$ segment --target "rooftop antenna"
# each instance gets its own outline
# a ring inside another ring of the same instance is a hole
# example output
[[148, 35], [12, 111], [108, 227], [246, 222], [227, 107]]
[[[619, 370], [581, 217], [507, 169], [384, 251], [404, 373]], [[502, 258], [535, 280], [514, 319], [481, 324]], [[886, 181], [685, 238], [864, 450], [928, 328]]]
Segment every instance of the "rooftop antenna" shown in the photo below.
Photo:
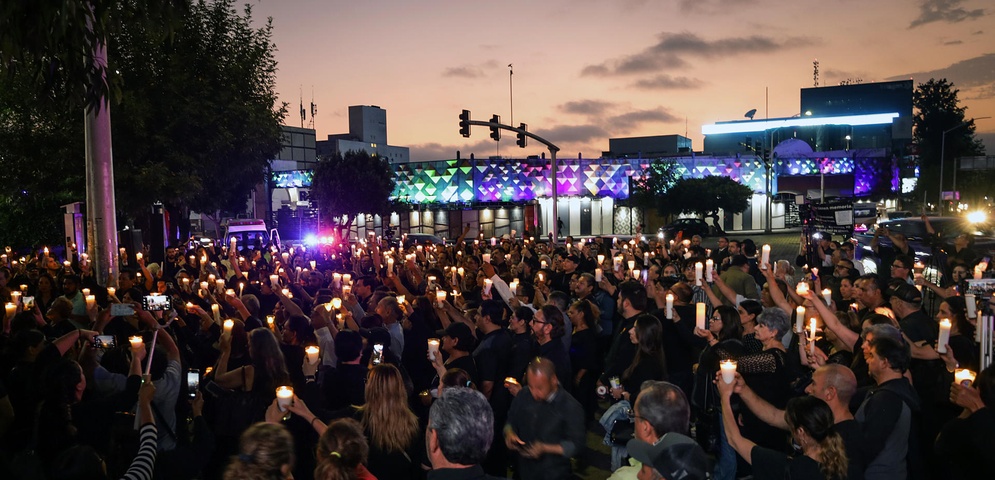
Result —
[[306, 116], [306, 111], [303, 104], [303, 100], [302, 85], [300, 87], [300, 108], [301, 124], [301, 128], [304, 128], [304, 124]]
[[314, 129], [315, 127], [315, 118], [317, 111], [317, 106], [314, 100], [314, 89], [312, 84], [312, 92], [310, 106], [311, 121], [309, 123], [309, 128]]
[[819, 67], [820, 63], [816, 58], [813, 62], [813, 74], [814, 86], [817, 87], [819, 86]]

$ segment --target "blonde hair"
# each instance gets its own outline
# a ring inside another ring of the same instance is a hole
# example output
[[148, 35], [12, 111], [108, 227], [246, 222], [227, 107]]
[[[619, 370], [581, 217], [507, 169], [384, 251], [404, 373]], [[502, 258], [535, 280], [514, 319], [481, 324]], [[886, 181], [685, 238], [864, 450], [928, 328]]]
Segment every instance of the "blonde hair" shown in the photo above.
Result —
[[387, 452], [402, 452], [408, 448], [419, 431], [417, 418], [408, 407], [406, 388], [400, 372], [394, 365], [383, 364], [372, 368], [369, 373], [365, 391], [366, 404], [360, 408], [361, 415], [361, 424], [370, 437], [370, 443]]
[[282, 470], [285, 465], [292, 467], [294, 463], [294, 446], [293, 439], [289, 432], [283, 425], [260, 422], [251, 426], [241, 435], [239, 445], [239, 454], [231, 458], [230, 462], [223, 475], [224, 480], [246, 479], [251, 480], [270, 480], [284, 476]]
[[842, 437], [835, 431], [828, 435], [820, 442], [821, 452], [821, 460], [820, 465], [823, 475], [828, 479], [832, 478], [843, 479], [847, 477], [848, 467], [848, 459]]

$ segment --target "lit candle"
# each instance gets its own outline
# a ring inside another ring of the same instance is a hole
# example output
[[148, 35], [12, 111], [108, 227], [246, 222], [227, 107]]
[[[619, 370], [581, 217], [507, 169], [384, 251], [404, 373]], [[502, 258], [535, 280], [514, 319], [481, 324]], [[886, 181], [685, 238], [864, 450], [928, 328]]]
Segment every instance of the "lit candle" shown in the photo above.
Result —
[[225, 287], [225, 281], [221, 279], [217, 279], [215, 282], [216, 288], [218, 292], [224, 291]]
[[673, 319], [673, 315], [674, 295], [671, 293], [666, 293], [666, 304], [665, 315], [667, 319]]
[[977, 310], [976, 295], [972, 293], [969, 293], [964, 296], [966, 304], [968, 318], [977, 318]]
[[437, 303], [439, 307], [443, 307], [445, 303], [447, 296], [447, 292], [444, 290], [439, 289], [436, 293], [436, 297]]
[[86, 306], [88, 309], [93, 307], [95, 304], [95, 296], [93, 295], [86, 295], [85, 298]]
[[920, 274], [924, 271], [925, 267], [925, 266], [922, 262], [918, 261], [914, 263], [913, 269], [915, 273]]
[[63, 263], [64, 267], [68, 269], [70, 267], [71, 263], [69, 260], [65, 260]]
[[192, 311], [194, 307], [193, 303], [189, 302], [188, 301], [185, 305], [186, 310], [188, 311]]
[[946, 347], [949, 342], [950, 333], [951, 327], [951, 321], [945, 318], [940, 321], [939, 328], [939, 332], [937, 344], [937, 352], [942, 354], [948, 352]]
[[518, 291], [519, 281], [518, 283], [517, 279], [509, 283], [509, 288], [512, 294], [513, 295], [517, 295]]
[[489, 264], [491, 261], [491, 254], [487, 253], [483, 253], [485, 254], [482, 254], [482, 260], [484, 264]]
[[737, 367], [737, 361], [729, 359], [720, 362], [720, 369], [723, 382], [727, 384], [731, 384], [735, 379], [735, 375]]
[[440, 341], [438, 338], [429, 338], [428, 341], [428, 350], [429, 356], [432, 361], [436, 361], [436, 355], [439, 351]]
[[337, 310], [341, 309], [342, 305], [342, 299], [339, 297], [333, 297], [330, 304], [333, 309]]
[[316, 260], [310, 260], [309, 264], [310, 264], [311, 269], [314, 270], [316, 269]]
[[701, 286], [703, 277], [703, 266], [702, 262], [695, 262], [695, 281], [696, 285]]
[[598, 265], [602, 265], [603, 264], [605, 259], [605, 255], [601, 254], [599, 254], [598, 256], [597, 254], [598, 264]]
[[233, 328], [234, 326], [234, 320], [230, 319], [226, 319], [223, 323], [223, 334], [227, 336], [230, 336]]
[[603, 277], [603, 270], [600, 268], [596, 268], [595, 271], [595, 278], [596, 282], [600, 283], [602, 281]]
[[761, 268], [766, 270], [768, 265], [770, 261], [770, 255], [771, 247], [769, 244], [765, 244], [762, 246], [761, 263]]
[[143, 253], [139, 252], [137, 252], [136, 255], [136, 260], [140, 261], [143, 260]]
[[115, 296], [116, 290], [116, 288], [114, 287], [107, 287], [107, 290], [108, 296], [112, 296], [111, 297]]
[[[83, 288], [81, 291], [84, 296], [87, 296], [91, 294], [91, 290], [88, 288]], [[14, 293], [13, 291], [12, 293]]]
[[618, 271], [621, 267], [622, 257], [618, 256], [614, 257], [613, 258], [613, 266], [614, 270]]
[[495, 237], [491, 237], [490, 242], [491, 246], [494, 247], [497, 245], [497, 240]]
[[802, 281], [797, 284], [796, 289], [796, 294], [803, 298], [808, 295], [809, 291], [809, 285], [804, 281]]
[[281, 255], [281, 257], [284, 263], [287, 263], [289, 259], [289, 253], [287, 252], [283, 252]]
[[806, 310], [805, 306], [798, 306], [796, 309], [796, 316], [795, 331], [801, 333], [804, 329], [804, 321]]
[[[120, 248], [119, 249], [119, 253], [122, 257], [126, 256], [126, 248], [122, 247]], [[48, 249], [46, 246], [44, 250], [45, 255], [48, 255]]]
[[546, 269], [548, 266], [548, 264], [546, 260], [541, 260], [540, 265], [541, 269]]
[[12, 318], [15, 314], [17, 309], [17, 305], [15, 303], [9, 302], [5, 304], [6, 317], [8, 318]]
[[272, 287], [276, 287], [278, 285], [279, 281], [279, 276], [275, 274], [271, 274], [269, 277], [270, 283]]
[[627, 262], [628, 270], [631, 271], [635, 268], [635, 261], [633, 260], [628, 260]]
[[132, 350], [140, 350], [144, 348], [143, 337], [135, 335], [137, 336], [129, 336], [129, 342]]
[[218, 304], [213, 304], [212, 303], [211, 308], [215, 323], [219, 323], [221, 322], [220, 317], [220, 308]]
[[267, 325], [271, 330], [275, 330], [275, 316], [271, 315], [267, 315], [266, 318]]
[[638, 269], [633, 269], [631, 272], [632, 278], [635, 280], [639, 280], [641, 275], [641, 271]]
[[458, 283], [457, 268], [455, 267], [451, 267], [451, 283], [454, 285]]
[[235, 292], [234, 289], [226, 289], [225, 291], [225, 295], [228, 296], [235, 296]]
[[342, 275], [342, 280], [344, 284], [352, 285], [352, 275], [348, 273]]
[[484, 294], [490, 294], [491, 286], [492, 288], [492, 283], [491, 279], [484, 279]]
[[16, 304], [20, 304], [22, 295], [20, 291], [11, 291], [10, 295], [11, 297], [12, 302]]
[[387, 260], [387, 274], [388, 278], [393, 276], [394, 262], [394, 258], [392, 257], [388, 257]]
[[684, 239], [682, 242], [682, 244], [684, 248], [688, 248], [690, 245], [690, 240], [688, 239]]
[[233, 237], [230, 238], [230, 250], [232, 251], [236, 251], [237, 249], [237, 238], [233, 236]]
[[706, 319], [705, 321], [706, 313], [706, 305], [700, 302], [696, 304], [696, 327], [703, 330], [706, 329]]
[[649, 254], [650, 253], [646, 252], [643, 254], [644, 266], [649, 264]]
[[399, 304], [404, 304], [406, 300], [406, 299], [405, 295], [397, 295], [397, 300]]
[[822, 294], [823, 298], [827, 305], [828, 307], [831, 303], [831, 296], [832, 292], [831, 289], [827, 288], [822, 290]]
[[203, 281], [201, 282], [200, 283], [200, 289], [206, 291], [208, 288], [209, 284], [207, 281]]
[[973, 383], [976, 377], [976, 373], [968, 369], [955, 369], [955, 379], [956, 383], [960, 384], [966, 387], [970, 387]]
[[241, 297], [243, 294], [244, 288], [244, 284], [243, 282], [239, 282], [239, 296]]
[[286, 412], [288, 407], [291, 403], [294, 395], [293, 388], [289, 386], [281, 386], [276, 389], [276, 395], [279, 408], [281, 412]]
[[333, 279], [333, 284], [334, 288], [340, 288], [342, 279], [342, 275], [339, 273], [333, 273], [332, 277]]
[[185, 288], [189, 288], [190, 280], [189, 278], [182, 278], [182, 286]]
[[305, 352], [308, 360], [308, 363], [312, 365], [316, 364], [319, 360], [320, 356], [320, 348], [314, 345], [310, 345], [305, 348]]
[[810, 332], [809, 354], [814, 355], [816, 335], [817, 322], [815, 318], [810, 318], [810, 323], [809, 328]]
[[711, 283], [713, 282], [714, 260], [710, 259], [706, 259], [705, 264], [705, 276], [706, 282]]

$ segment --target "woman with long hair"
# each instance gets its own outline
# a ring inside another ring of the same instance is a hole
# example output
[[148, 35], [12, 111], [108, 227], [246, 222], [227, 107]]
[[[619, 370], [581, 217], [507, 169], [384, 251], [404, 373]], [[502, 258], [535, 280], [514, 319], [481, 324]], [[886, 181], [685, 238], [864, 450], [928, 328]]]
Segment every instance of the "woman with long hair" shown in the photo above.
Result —
[[637, 317], [634, 326], [629, 331], [630, 342], [637, 346], [637, 350], [632, 362], [620, 378], [621, 384], [620, 388], [613, 388], [611, 393], [615, 399], [624, 399], [634, 402], [643, 382], [647, 380], [668, 380], [665, 355], [663, 348], [662, 325], [656, 317], [644, 314]]
[[274, 423], [257, 423], [248, 428], [240, 437], [238, 454], [232, 458], [223, 475], [224, 480], [270, 480], [293, 479], [292, 471], [295, 460], [293, 438], [289, 432], [283, 425]]
[[366, 404], [362, 406], [351, 406], [342, 416], [350, 416], [359, 422], [365, 435], [369, 440], [369, 471], [378, 478], [386, 479], [399, 478], [416, 478], [421, 476], [420, 462], [422, 446], [420, 442], [422, 434], [417, 417], [410, 409], [408, 403], [408, 393], [400, 371], [392, 364], [380, 364], [370, 369], [367, 380], [365, 392]]
[[221, 355], [215, 370], [215, 380], [220, 386], [231, 389], [239, 389], [249, 392], [259, 392], [269, 396], [271, 400], [275, 395], [275, 389], [279, 386], [290, 385], [290, 380], [285, 361], [279, 342], [271, 330], [264, 328], [256, 328], [248, 334], [248, 350], [252, 363], [228, 372], [228, 362], [231, 352], [232, 340], [230, 336], [222, 336], [220, 341]]
[[364, 465], [368, 460], [369, 448], [361, 426], [358, 422], [352, 419], [345, 418], [334, 421], [328, 424], [323, 434], [320, 436], [316, 450], [317, 465], [314, 472], [314, 480], [377, 480]]
[[756, 300], [748, 299], [742, 301], [737, 309], [743, 329], [742, 338], [746, 354], [760, 353], [763, 349], [763, 345], [756, 337], [757, 318], [763, 311], [763, 307], [762, 303]]
[[726, 384], [719, 376], [716, 380], [722, 398], [723, 424], [726, 436], [737, 453], [752, 465], [754, 478], [775, 478], [817, 480], [844, 480], [847, 476], [848, 460], [842, 438], [836, 430], [832, 411], [825, 401], [812, 396], [802, 396], [791, 399], [787, 404], [785, 419], [789, 427], [793, 441], [800, 447], [801, 454], [790, 457], [781, 452], [760, 446], [742, 436], [732, 410], [731, 399], [735, 383]]

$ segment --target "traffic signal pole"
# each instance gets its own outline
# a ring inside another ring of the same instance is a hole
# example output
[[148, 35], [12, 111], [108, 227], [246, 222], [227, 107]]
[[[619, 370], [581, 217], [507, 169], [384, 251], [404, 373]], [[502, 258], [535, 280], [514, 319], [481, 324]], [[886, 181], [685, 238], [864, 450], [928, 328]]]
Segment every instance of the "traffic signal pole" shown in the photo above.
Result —
[[470, 125], [485, 126], [491, 130], [491, 138], [496, 140], [500, 139], [500, 130], [507, 130], [516, 132], [518, 139], [518, 144], [521, 148], [525, 147], [527, 138], [531, 138], [541, 143], [547, 147], [550, 153], [550, 159], [552, 210], [551, 232], [554, 244], [558, 238], [558, 205], [557, 167], [556, 154], [561, 148], [544, 138], [527, 131], [527, 124], [521, 123], [519, 128], [500, 123], [500, 117], [496, 115], [492, 116], [491, 121], [470, 120], [470, 111], [464, 109], [459, 117], [460, 134], [465, 137], [470, 137]]

